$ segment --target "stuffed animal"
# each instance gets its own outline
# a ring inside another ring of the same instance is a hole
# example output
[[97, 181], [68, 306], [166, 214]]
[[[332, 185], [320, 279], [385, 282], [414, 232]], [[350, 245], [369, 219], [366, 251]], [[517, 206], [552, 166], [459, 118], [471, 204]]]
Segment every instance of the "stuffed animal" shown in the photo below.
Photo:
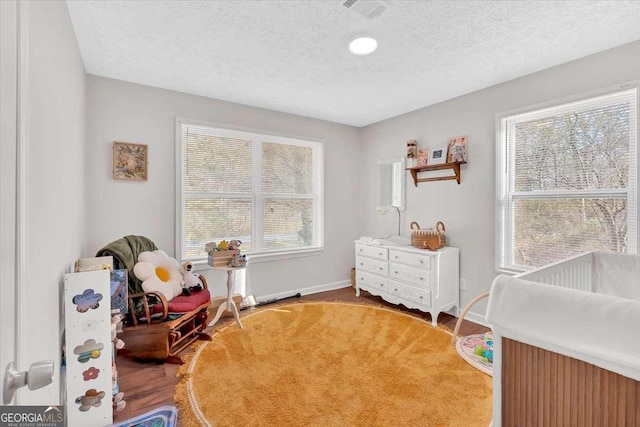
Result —
[[124, 341], [123, 341], [117, 337], [117, 326], [125, 317], [121, 314], [114, 314], [111, 319], [111, 339], [116, 349], [122, 349], [125, 345]]
[[185, 262], [180, 265], [180, 271], [183, 277], [183, 287], [182, 294], [188, 296], [193, 292], [202, 291], [203, 287], [200, 279], [192, 272], [193, 266], [191, 262]]
[[231, 258], [228, 263], [228, 266], [233, 267], [244, 267], [246, 264], [246, 255], [234, 254]]
[[239, 250], [240, 247], [242, 243], [240, 240], [231, 240], [228, 245], [228, 250]]
[[217, 250], [217, 243], [215, 242], [209, 242], [205, 244], [205, 251], [209, 254], [211, 254]]

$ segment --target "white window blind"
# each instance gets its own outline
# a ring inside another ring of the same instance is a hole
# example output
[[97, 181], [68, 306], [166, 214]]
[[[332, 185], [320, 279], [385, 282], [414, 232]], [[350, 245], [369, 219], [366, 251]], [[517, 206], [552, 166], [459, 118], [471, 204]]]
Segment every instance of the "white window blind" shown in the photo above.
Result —
[[206, 125], [179, 119], [177, 123], [178, 179], [177, 186], [177, 253], [182, 260], [198, 260], [207, 258], [204, 246], [207, 242], [236, 239], [242, 240], [242, 252], [251, 254], [290, 253], [323, 248], [323, 145], [319, 142]]
[[498, 271], [520, 271], [554, 262], [584, 252], [596, 250], [637, 253], [637, 188], [638, 90], [634, 88], [593, 98], [520, 114], [501, 117], [500, 122], [497, 151], [497, 178], [496, 259]]

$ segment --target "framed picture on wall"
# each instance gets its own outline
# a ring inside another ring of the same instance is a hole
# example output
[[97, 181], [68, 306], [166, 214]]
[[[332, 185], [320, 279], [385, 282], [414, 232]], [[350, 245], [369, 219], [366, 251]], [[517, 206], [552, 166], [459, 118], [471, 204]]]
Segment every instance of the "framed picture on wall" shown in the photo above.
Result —
[[443, 164], [446, 163], [447, 151], [447, 145], [443, 145], [441, 146], [437, 146], [431, 149], [430, 152], [428, 164], [431, 165]]
[[113, 142], [113, 178], [117, 180], [147, 181], [148, 177], [148, 145], [123, 142]]

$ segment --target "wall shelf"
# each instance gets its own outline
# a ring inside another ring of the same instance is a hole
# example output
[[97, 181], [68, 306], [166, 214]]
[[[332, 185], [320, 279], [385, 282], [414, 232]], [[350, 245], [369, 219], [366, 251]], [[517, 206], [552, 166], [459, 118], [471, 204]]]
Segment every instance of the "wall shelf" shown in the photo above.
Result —
[[[426, 182], [448, 180], [456, 180], [459, 185], [461, 177], [460, 168], [460, 164], [466, 164], [466, 162], [461, 162], [457, 163], [447, 163], [435, 165], [418, 166], [406, 168], [406, 170], [410, 171], [412, 177], [416, 188], [419, 182]], [[447, 176], [443, 176], [423, 178], [418, 178], [418, 173], [423, 172], [441, 170], [445, 170], [448, 169], [452, 169], [455, 175]]]

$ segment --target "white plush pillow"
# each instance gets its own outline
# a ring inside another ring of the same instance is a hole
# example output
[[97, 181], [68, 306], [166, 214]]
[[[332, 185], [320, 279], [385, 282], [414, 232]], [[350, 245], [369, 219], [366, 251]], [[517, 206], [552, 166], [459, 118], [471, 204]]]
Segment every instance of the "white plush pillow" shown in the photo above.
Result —
[[163, 250], [156, 250], [152, 252], [142, 252], [139, 256], [133, 270], [137, 278], [142, 281], [142, 287], [145, 292], [158, 292], [163, 294], [166, 298], [169, 301], [182, 293], [183, 278], [179, 268], [179, 264], [176, 259], [169, 257]]

